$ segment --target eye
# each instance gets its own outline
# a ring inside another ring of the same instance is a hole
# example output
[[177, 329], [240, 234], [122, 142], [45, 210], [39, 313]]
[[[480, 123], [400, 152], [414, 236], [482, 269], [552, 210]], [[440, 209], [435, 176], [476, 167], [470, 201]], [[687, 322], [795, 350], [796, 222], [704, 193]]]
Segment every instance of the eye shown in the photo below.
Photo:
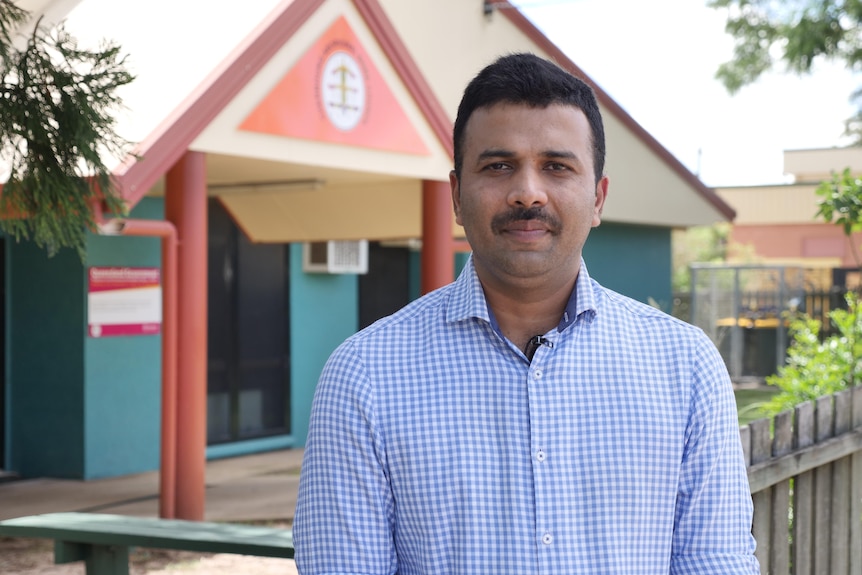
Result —
[[570, 169], [567, 165], [557, 162], [551, 162], [546, 165], [545, 169], [552, 171], [565, 171]]
[[511, 167], [508, 163], [502, 162], [492, 162], [488, 164], [482, 169], [490, 171], [503, 171], [511, 169]]

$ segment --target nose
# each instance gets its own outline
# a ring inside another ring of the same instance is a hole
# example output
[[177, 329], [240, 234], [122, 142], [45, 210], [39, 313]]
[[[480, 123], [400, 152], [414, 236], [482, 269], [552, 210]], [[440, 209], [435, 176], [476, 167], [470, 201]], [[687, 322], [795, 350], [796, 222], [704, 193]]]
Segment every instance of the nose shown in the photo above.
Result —
[[531, 169], [522, 169], [517, 171], [510, 180], [511, 187], [508, 194], [508, 202], [510, 206], [516, 206], [527, 208], [545, 205], [548, 199], [546, 191], [540, 174]]

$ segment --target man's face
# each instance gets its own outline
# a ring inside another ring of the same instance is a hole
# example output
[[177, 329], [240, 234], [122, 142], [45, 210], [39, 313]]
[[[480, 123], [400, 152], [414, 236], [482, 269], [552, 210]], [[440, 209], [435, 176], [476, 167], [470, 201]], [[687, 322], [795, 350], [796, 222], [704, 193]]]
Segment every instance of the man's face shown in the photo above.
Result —
[[577, 272], [582, 248], [591, 228], [599, 225], [602, 209], [607, 193], [607, 177], [595, 182], [590, 126], [585, 115], [577, 107], [555, 104], [542, 109], [512, 103], [474, 110], [466, 125], [460, 179], [452, 172], [450, 178], [457, 222], [465, 228], [467, 238], [473, 250], [477, 271], [483, 280], [526, 285], [529, 280], [558, 281], [572, 280]]

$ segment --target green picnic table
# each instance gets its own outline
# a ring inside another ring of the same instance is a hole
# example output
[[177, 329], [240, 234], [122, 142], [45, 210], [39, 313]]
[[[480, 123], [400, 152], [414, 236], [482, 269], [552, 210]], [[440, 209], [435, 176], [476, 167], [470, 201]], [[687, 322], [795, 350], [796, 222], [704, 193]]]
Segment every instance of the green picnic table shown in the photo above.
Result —
[[85, 560], [87, 575], [129, 575], [129, 549], [135, 547], [172, 549], [204, 552], [241, 554], [273, 557], [292, 558], [294, 553], [291, 530], [279, 528], [231, 523], [200, 522], [91, 513], [66, 512], [21, 517], [0, 521], [0, 536], [53, 539], [55, 543], [55, 563], [59, 564]]

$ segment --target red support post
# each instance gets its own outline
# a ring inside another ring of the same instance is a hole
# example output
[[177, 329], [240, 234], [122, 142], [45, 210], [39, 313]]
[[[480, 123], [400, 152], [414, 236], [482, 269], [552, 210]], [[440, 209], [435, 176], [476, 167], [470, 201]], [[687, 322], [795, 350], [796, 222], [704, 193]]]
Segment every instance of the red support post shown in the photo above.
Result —
[[424, 180], [422, 184], [422, 232], [421, 277], [420, 290], [424, 294], [454, 281], [454, 249], [452, 234], [452, 214], [451, 189], [448, 182]]
[[205, 153], [187, 151], [166, 175], [165, 196], [165, 215], [176, 227], [179, 241], [178, 260], [178, 355], [176, 477], [177, 487], [175, 517], [188, 520], [200, 520], [204, 519], [206, 454], [207, 334], [207, 202]]

